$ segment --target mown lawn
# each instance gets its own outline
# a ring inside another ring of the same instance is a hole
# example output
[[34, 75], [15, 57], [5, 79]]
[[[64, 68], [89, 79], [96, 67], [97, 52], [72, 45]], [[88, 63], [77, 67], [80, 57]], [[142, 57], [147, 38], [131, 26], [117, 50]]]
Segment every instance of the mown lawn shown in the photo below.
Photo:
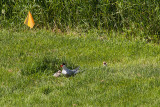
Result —
[[[146, 42], [142, 39], [128, 40], [122, 35], [113, 36], [110, 34], [100, 33], [96, 31], [90, 31], [86, 33], [77, 33], [73, 32], [65, 33], [55, 33], [45, 30], [15, 32], [1, 29], [0, 34], [0, 78], [1, 76], [0, 83], [1, 84], [0, 91], [0, 106], [66, 106], [117, 106], [160, 106], [160, 45]], [[53, 73], [59, 71], [61, 62], [65, 62], [69, 68], [73, 68], [79, 65], [82, 72], [73, 77], [65, 78], [67, 77], [62, 76], [58, 78], [53, 77]], [[106, 61], [108, 65], [107, 67], [103, 67], [102, 62]]]

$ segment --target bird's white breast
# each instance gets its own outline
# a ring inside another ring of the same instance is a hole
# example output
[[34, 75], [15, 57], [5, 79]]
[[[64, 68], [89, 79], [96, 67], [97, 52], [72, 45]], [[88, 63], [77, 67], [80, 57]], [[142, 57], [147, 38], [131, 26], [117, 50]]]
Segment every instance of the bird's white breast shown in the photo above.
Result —
[[62, 74], [67, 74], [66, 70], [62, 70]]

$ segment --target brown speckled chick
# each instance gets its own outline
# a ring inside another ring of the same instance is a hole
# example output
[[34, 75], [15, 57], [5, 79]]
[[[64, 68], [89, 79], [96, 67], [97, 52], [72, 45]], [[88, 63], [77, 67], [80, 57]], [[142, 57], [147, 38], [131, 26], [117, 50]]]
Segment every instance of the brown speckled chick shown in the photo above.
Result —
[[105, 62], [103, 62], [103, 66], [107, 66], [107, 63]]
[[55, 77], [59, 77], [61, 75], [61, 71], [60, 70], [53, 75]]

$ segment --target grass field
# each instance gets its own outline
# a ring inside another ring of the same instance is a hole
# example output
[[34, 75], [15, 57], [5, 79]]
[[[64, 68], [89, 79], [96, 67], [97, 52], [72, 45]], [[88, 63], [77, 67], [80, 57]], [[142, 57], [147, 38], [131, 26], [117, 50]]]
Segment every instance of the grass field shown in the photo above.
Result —
[[[17, 32], [1, 29], [0, 34], [0, 59], [1, 57], [0, 66], [0, 106], [41, 106], [93, 106], [97, 107], [104, 106], [160, 106], [160, 47], [158, 44], [148, 43], [144, 40], [137, 38], [131, 40], [125, 38], [123, 34], [109, 34], [93, 30], [83, 33], [72, 32], [64, 33], [55, 33], [45, 30], [35, 30]], [[73, 68], [79, 65], [82, 72], [73, 77], [67, 78], [63, 76], [58, 78], [53, 77], [53, 73], [59, 71], [61, 62], [65, 62], [69, 68]], [[108, 65], [107, 67], [103, 67], [102, 62], [106, 61]]]

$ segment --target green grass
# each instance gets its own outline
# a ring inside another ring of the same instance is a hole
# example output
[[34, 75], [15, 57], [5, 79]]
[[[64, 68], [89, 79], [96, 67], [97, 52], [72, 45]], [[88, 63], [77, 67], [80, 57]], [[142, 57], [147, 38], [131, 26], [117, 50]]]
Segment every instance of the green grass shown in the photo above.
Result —
[[[138, 38], [130, 40], [125, 38], [125, 36], [121, 34], [111, 34], [101, 33], [95, 30], [84, 33], [79, 33], [71, 32], [60, 34], [44, 30], [30, 31], [25, 31], [17, 32], [1, 29], [0, 34], [0, 78], [1, 76], [0, 83], [1, 84], [0, 91], [0, 106], [96, 106], [94, 107], [101, 106], [160, 106], [160, 96], [160, 46], [153, 43], [148, 43]], [[66, 62], [69, 68], [73, 68], [79, 65], [82, 72], [73, 77], [68, 78], [61, 76], [63, 77], [56, 78], [52, 76], [54, 72], [58, 71], [59, 67], [62, 62]], [[103, 67], [102, 62], [107, 61], [108, 67]]]

